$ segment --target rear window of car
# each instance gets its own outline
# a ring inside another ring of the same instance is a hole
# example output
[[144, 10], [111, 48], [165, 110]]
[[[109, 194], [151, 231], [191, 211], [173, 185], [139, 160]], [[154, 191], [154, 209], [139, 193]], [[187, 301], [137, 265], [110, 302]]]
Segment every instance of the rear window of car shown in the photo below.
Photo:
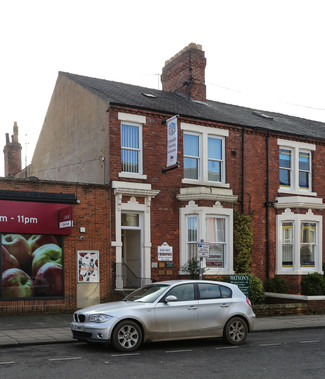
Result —
[[200, 299], [204, 300], [205, 299], [228, 298], [232, 297], [232, 291], [227, 287], [216, 284], [215, 284], [202, 283], [198, 284], [199, 291], [199, 295]]

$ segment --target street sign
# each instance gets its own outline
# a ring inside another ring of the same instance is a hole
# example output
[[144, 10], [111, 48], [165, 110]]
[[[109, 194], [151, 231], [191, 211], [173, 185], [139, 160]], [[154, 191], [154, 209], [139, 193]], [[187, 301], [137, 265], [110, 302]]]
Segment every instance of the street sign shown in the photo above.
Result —
[[197, 254], [198, 258], [202, 258], [209, 257], [209, 242], [199, 242], [197, 245]]

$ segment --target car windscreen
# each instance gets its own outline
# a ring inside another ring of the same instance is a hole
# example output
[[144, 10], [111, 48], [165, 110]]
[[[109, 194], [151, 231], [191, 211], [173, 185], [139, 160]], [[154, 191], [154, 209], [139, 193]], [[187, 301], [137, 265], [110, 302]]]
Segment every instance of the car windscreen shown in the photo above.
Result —
[[148, 303], [152, 303], [160, 297], [160, 295], [164, 293], [165, 291], [169, 286], [170, 285], [148, 285], [133, 292], [123, 299], [126, 301], [134, 301]]

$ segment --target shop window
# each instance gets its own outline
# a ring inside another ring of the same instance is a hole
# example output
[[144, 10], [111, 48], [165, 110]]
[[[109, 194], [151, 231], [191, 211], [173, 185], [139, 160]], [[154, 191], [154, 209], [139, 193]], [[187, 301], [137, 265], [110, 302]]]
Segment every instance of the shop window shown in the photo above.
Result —
[[63, 241], [61, 236], [49, 235], [40, 235], [8, 234], [0, 234], [1, 240], [1, 255], [0, 264], [2, 275], [2, 279], [0, 289], [0, 299], [16, 299], [37, 298], [60, 297], [64, 296], [63, 277]]

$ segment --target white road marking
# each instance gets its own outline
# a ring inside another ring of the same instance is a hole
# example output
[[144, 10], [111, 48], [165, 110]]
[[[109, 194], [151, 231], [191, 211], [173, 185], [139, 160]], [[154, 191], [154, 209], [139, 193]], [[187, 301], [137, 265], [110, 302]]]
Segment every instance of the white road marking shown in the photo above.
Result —
[[50, 358], [49, 361], [56, 361], [69, 360], [73, 360], [82, 359], [82, 357], [65, 357], [61, 358]]
[[112, 357], [121, 357], [136, 356], [141, 354], [139, 353], [131, 353], [127, 354], [114, 354], [110, 356]]
[[240, 346], [227, 346], [229, 347], [226, 346], [224, 347], [217, 347], [216, 350], [231, 349], [237, 348]]
[[300, 341], [301, 344], [316, 343], [320, 342], [320, 340], [312, 340], [308, 341]]
[[6, 362], [0, 362], [0, 365], [9, 364], [13, 364], [16, 362], [14, 361], [8, 361]]
[[260, 344], [259, 346], [263, 347], [274, 346], [279, 346], [282, 344], [280, 343], [272, 343], [268, 344]]
[[187, 352], [191, 352], [192, 350], [193, 349], [189, 349], [187, 350], [180, 350], [166, 351], [166, 353], [176, 353]]

